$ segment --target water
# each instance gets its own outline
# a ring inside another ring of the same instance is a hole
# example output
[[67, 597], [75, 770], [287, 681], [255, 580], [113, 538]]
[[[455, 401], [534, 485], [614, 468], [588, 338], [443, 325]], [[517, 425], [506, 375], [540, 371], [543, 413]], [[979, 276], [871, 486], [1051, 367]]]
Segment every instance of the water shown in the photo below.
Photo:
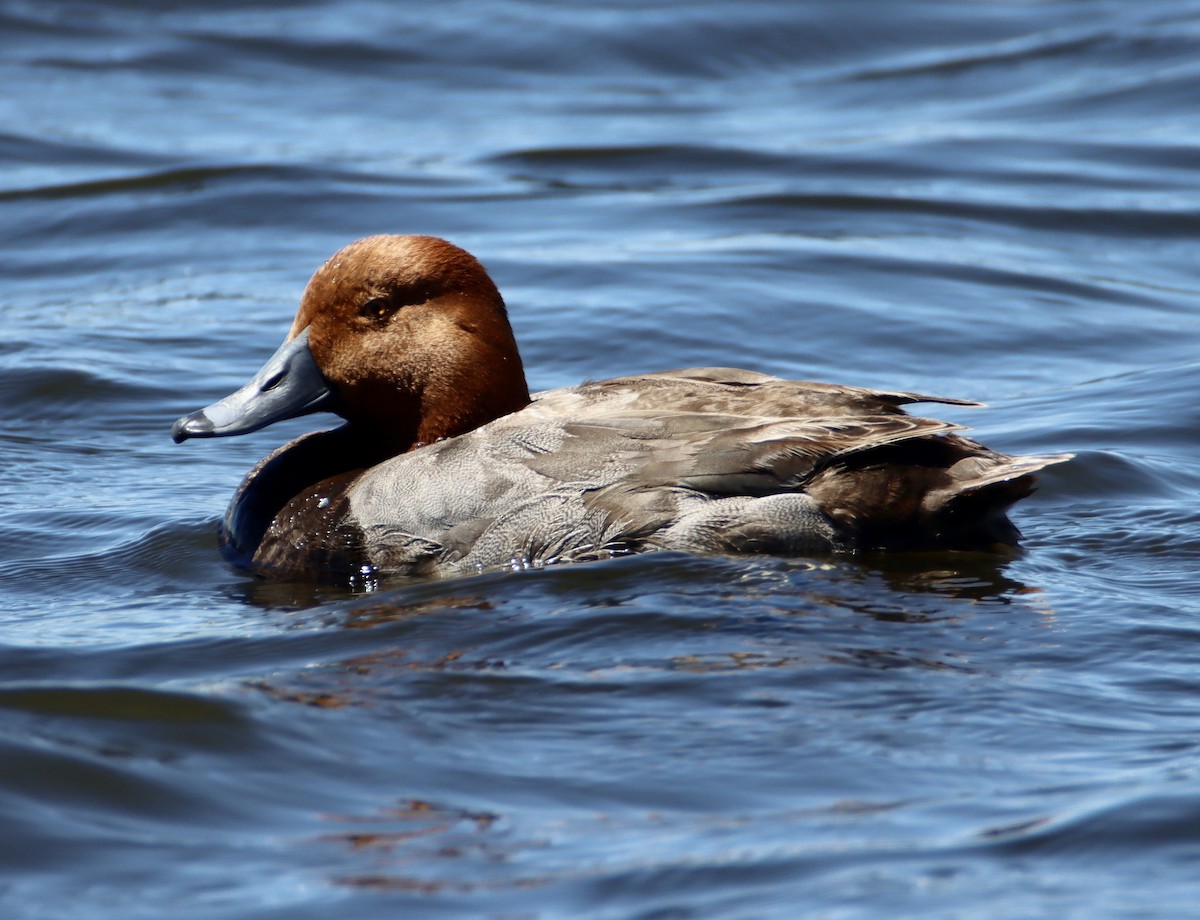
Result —
[[[0, 240], [5, 254], [0, 307], [0, 909], [11, 918], [298, 918], [419, 916], [521, 918], [1183, 917], [1193, 913], [1200, 867], [1200, 645], [1196, 265], [1200, 2], [636, 2], [592, 7], [520, 0], [404, 5], [370, 1], [145, 4], [0, 3]], [[440, 233], [478, 254], [505, 291], [534, 388], [697, 363], [982, 399], [990, 410], [944, 409], [997, 449], [1078, 454], [1015, 512], [1027, 549], [1011, 559], [959, 554], [791, 560], [653, 557], [357, 593], [341, 586], [264, 582], [226, 567], [215, 548], [215, 523], [243, 473], [304, 420], [237, 439], [173, 446], [170, 422], [241, 384], [279, 344], [308, 273], [344, 242], [375, 231]]]

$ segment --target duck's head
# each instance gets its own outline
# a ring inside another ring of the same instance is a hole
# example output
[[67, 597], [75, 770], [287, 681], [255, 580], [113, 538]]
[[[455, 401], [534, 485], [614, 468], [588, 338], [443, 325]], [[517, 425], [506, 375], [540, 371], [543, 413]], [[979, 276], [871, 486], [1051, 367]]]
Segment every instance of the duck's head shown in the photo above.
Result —
[[320, 411], [335, 411], [366, 436], [397, 451], [463, 433], [529, 404], [529, 396], [520, 359], [501, 295], [482, 265], [467, 252], [443, 240], [425, 236], [375, 236], [356, 241], [332, 256], [310, 279], [287, 340], [245, 387], [215, 403], [176, 421], [172, 434], [177, 443], [191, 437], [221, 437], [251, 432], [285, 419]]

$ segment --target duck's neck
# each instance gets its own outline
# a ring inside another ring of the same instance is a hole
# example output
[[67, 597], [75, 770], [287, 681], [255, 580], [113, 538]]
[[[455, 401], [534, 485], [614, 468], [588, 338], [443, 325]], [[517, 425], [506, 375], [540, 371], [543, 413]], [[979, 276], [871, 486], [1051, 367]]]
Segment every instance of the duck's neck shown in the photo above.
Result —
[[321, 367], [337, 382], [341, 414], [367, 443], [384, 447], [393, 455], [449, 438], [460, 436], [492, 421], [525, 408], [531, 401], [519, 352], [498, 293], [489, 310], [478, 310], [472, 300], [459, 303], [449, 296], [442, 298], [437, 323], [430, 332], [415, 326], [411, 338], [425, 336], [420, 343], [399, 354], [397, 362], [384, 368], [367, 363], [365, 368], [336, 355], [327, 357]]
[[458, 360], [426, 367], [412, 378], [405, 399], [413, 411], [406, 416], [415, 422], [410, 433], [403, 424], [391, 426], [397, 436], [410, 439], [407, 449], [462, 435], [492, 421], [525, 408], [531, 401], [519, 352], [501, 305], [500, 309], [469, 327], [472, 347], [462, 348]]
[[411, 448], [462, 435], [492, 421], [525, 408], [531, 401], [523, 374], [506, 382], [486, 385], [487, 375], [481, 372], [468, 383], [456, 382], [448, 388], [439, 388], [437, 399], [422, 407], [419, 423], [413, 432]]
[[392, 394], [373, 403], [388, 405], [389, 412], [378, 417], [360, 410], [347, 426], [344, 434], [360, 457], [373, 462], [443, 440], [464, 434], [503, 416], [519, 411], [531, 402], [523, 375], [517, 381], [480, 389], [481, 377], [466, 381], [441, 382], [418, 393]]

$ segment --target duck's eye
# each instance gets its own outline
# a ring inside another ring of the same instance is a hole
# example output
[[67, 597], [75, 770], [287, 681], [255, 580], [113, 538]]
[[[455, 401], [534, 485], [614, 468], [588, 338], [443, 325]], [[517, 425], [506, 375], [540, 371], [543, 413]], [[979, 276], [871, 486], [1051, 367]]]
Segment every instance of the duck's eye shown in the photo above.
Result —
[[403, 308], [427, 303], [435, 296], [434, 292], [424, 287], [395, 286], [383, 293], [372, 296], [361, 304], [358, 315], [373, 321], [382, 321]]
[[392, 302], [385, 298], [381, 297], [374, 297], [363, 303], [359, 310], [360, 316], [375, 320], [381, 320], [386, 318], [392, 314], [396, 309]]

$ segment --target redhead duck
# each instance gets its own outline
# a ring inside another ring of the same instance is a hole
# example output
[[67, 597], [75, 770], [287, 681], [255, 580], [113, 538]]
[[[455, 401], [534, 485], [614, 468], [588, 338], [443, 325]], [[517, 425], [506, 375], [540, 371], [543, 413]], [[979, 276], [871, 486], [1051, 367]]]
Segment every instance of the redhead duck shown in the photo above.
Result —
[[920, 401], [979, 407], [971, 401], [776, 378], [744, 370], [699, 368], [628, 376], [530, 395], [502, 296], [479, 261], [445, 240], [424, 236], [376, 236], [354, 242], [331, 257], [311, 278], [286, 341], [243, 389], [175, 422], [173, 439], [238, 435], [293, 417], [326, 410], [344, 418], [344, 426], [305, 435], [267, 455], [239, 486], [221, 526], [221, 544], [232, 560], [263, 574], [341, 577], [380, 573], [430, 576], [601, 559], [641, 551], [802, 554], [879, 549], [989, 548], [1015, 544], [1019, 534], [1004, 512], [1032, 490], [1035, 471], [1069, 456], [1009, 457], [957, 434], [958, 425], [907, 415], [900, 406]]

